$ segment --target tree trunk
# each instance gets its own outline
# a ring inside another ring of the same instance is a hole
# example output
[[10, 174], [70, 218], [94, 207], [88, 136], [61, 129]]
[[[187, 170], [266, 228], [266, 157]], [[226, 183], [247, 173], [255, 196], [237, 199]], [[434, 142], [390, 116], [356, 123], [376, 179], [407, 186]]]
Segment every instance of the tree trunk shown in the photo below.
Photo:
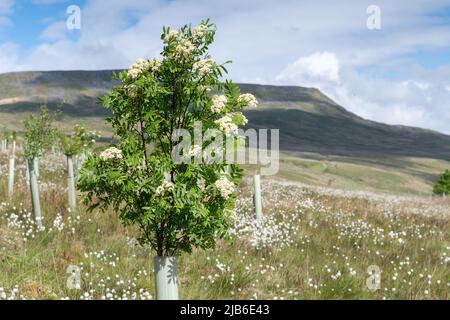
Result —
[[28, 159], [27, 162], [28, 162], [28, 166], [30, 179], [30, 187], [32, 204], [33, 212], [38, 229], [42, 229], [42, 220], [40, 202], [39, 196], [39, 192], [37, 178], [35, 167], [35, 163], [36, 163], [35, 159]]
[[177, 278], [176, 261], [176, 256], [156, 256], [154, 259], [155, 287], [156, 289], [156, 300], [178, 300], [179, 297], [178, 292]]

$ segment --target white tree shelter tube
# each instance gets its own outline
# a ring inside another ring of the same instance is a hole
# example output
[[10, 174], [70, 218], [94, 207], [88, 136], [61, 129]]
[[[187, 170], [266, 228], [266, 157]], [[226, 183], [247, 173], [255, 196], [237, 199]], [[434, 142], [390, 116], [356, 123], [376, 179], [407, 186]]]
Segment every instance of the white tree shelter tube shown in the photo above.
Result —
[[177, 280], [176, 260], [176, 256], [158, 256], [154, 258], [155, 288], [156, 286], [156, 300], [179, 300]]
[[33, 159], [27, 159], [29, 171], [30, 181], [30, 187], [32, 204], [33, 212], [35, 218], [35, 222], [38, 228], [38, 229], [42, 229], [42, 220], [40, 202], [39, 196], [39, 192], [37, 178], [35, 168], [35, 160]]
[[9, 157], [8, 174], [8, 194], [10, 198], [12, 197], [14, 189], [14, 185], [15, 165], [15, 153], [16, 143], [14, 140], [12, 143], [12, 149]]
[[34, 168], [36, 175], [37, 179], [39, 179], [39, 159], [37, 156], [34, 160]]
[[25, 158], [27, 164], [26, 167], [26, 183], [29, 187], [30, 183], [30, 178], [29, 169], [28, 162]]
[[73, 160], [72, 156], [67, 156], [68, 187], [68, 197], [69, 207], [71, 211], [72, 212], [76, 210], [76, 199], [75, 186], [75, 182], [73, 166]]
[[261, 188], [260, 175], [255, 175], [254, 178], [254, 200], [255, 212], [257, 221], [261, 221], [263, 217], [262, 214], [262, 207], [261, 192]]

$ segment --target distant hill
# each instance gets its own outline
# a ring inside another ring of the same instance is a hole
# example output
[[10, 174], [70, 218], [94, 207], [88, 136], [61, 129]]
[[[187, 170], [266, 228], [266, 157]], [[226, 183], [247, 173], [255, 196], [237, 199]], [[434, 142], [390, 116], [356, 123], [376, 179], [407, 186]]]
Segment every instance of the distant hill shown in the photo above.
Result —
[[[260, 100], [260, 108], [245, 111], [249, 121], [249, 127], [257, 128], [280, 128], [280, 149], [290, 152], [313, 153], [325, 155], [361, 157], [367, 159], [389, 157], [420, 157], [446, 160], [450, 159], [450, 136], [429, 130], [411, 127], [388, 125], [367, 120], [349, 112], [316, 89], [292, 86], [280, 86], [245, 84], [239, 84], [241, 91], [252, 93]], [[112, 70], [105, 71], [71, 71], [25, 72], [0, 74], [0, 121], [5, 122], [8, 117], [20, 118], [25, 113], [36, 110], [43, 101], [52, 107], [65, 100], [62, 110], [67, 116], [74, 118], [104, 117], [108, 112], [97, 103], [97, 98], [106, 93], [109, 88], [115, 85], [111, 80]], [[1, 122], [0, 126], [9, 124]]]

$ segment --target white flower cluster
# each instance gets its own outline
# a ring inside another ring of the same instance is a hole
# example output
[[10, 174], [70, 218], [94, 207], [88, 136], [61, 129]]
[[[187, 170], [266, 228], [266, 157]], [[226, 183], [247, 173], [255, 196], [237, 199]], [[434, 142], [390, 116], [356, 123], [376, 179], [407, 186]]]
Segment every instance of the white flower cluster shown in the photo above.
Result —
[[208, 29], [206, 25], [202, 24], [201, 24], [195, 28], [194, 27], [193, 34], [192, 34], [195, 41], [198, 41], [203, 38]]
[[221, 177], [220, 179], [215, 182], [215, 187], [220, 191], [221, 195], [224, 199], [228, 199], [230, 195], [234, 192], [235, 192], [235, 188], [234, 184], [225, 177]]
[[214, 113], [220, 113], [224, 108], [227, 102], [227, 99], [225, 95], [213, 95], [212, 98], [212, 102], [211, 111]]
[[162, 62], [159, 60], [155, 58], [153, 58], [148, 61], [149, 69], [153, 72], [157, 72], [161, 66]]
[[202, 147], [199, 145], [192, 145], [194, 146], [190, 146], [189, 151], [189, 156], [191, 157], [195, 157], [200, 154], [201, 154], [202, 150]]
[[208, 92], [212, 90], [211, 89], [209, 86], [205, 85], [199, 85], [198, 88], [199, 91], [204, 91]]
[[156, 192], [155, 191], [156, 196], [159, 196], [168, 193], [166, 192], [170, 192], [174, 191], [175, 187], [175, 186], [172, 182], [165, 180], [161, 185], [157, 187]]
[[195, 46], [187, 39], [182, 39], [175, 49], [175, 57], [180, 58], [178, 59], [183, 59], [190, 55], [195, 49]]
[[161, 61], [158, 60], [154, 58], [149, 60], [145, 60], [145, 59], [140, 58], [136, 60], [136, 62], [131, 65], [128, 71], [127, 76], [132, 79], [136, 79], [137, 78], [143, 73], [146, 71], [151, 70], [152, 72], [156, 72], [159, 68], [161, 65]]
[[192, 69], [194, 73], [199, 74], [197, 75], [201, 78], [208, 74], [211, 70], [214, 65], [214, 61], [212, 59], [208, 58], [209, 59], [202, 59], [194, 63]]
[[197, 181], [197, 185], [199, 189], [204, 190], [205, 188], [206, 183], [204, 179], [202, 178]]
[[100, 159], [105, 161], [111, 159], [122, 159], [123, 155], [121, 150], [114, 147], [111, 147], [107, 149], [100, 154]]
[[127, 74], [128, 78], [134, 79], [138, 78], [141, 74], [147, 70], [148, 70], [149, 66], [149, 61], [141, 58], [140, 58], [135, 61], [130, 67]]
[[254, 95], [247, 93], [245, 94], [243, 94], [238, 97], [238, 102], [239, 102], [244, 104], [244, 107], [257, 107], [258, 103], [258, 102]]
[[238, 127], [234, 122], [233, 124], [232, 118], [228, 115], [226, 115], [221, 118], [215, 121], [215, 123], [219, 125], [221, 131], [222, 131], [227, 135], [237, 135], [238, 131]]
[[170, 30], [165, 36], [163, 40], [166, 43], [170, 42], [173, 38], [174, 39], [178, 38], [180, 34], [179, 31], [175, 30]]

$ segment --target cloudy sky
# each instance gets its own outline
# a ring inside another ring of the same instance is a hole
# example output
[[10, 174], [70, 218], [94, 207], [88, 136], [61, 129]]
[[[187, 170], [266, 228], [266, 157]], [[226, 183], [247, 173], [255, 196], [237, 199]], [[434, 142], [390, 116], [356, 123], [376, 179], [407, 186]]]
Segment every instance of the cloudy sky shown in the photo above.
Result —
[[[233, 60], [229, 77], [238, 82], [299, 85], [319, 88], [349, 110], [365, 118], [388, 123], [419, 126], [450, 133], [450, 0], [407, 0], [401, 1], [361, 0], [347, 1], [219, 0], [4, 0], [0, 0], [0, 72], [31, 70], [111, 69], [128, 67], [136, 58], [157, 56], [161, 48], [159, 37], [163, 25], [177, 27], [186, 23], [196, 24], [208, 16], [218, 25], [218, 31], [212, 53], [217, 61]], [[67, 7], [77, 5], [81, 10], [81, 29], [67, 29]], [[379, 16], [373, 8], [373, 4], [379, 8]]]

